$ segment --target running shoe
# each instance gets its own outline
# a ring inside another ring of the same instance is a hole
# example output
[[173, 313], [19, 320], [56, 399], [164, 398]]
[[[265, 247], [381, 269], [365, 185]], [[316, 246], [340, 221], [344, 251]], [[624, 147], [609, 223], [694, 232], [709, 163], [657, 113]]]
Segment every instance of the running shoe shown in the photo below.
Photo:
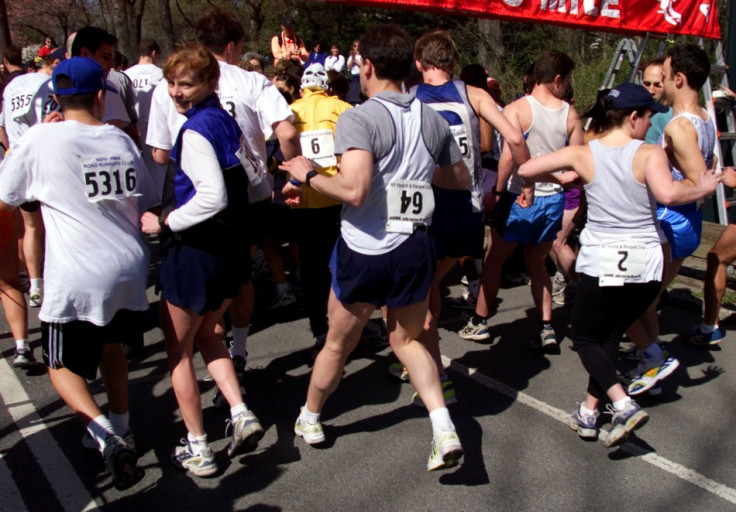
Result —
[[427, 470], [431, 471], [453, 467], [457, 465], [464, 454], [459, 438], [454, 430], [443, 430], [439, 436], [435, 434], [432, 441], [431, 452], [427, 464]]
[[381, 348], [386, 346], [389, 344], [388, 335], [384, 321], [382, 319], [376, 322], [370, 320], [365, 325], [361, 335], [361, 342], [373, 348]]
[[142, 469], [137, 466], [137, 456], [134, 450], [119, 436], [110, 433], [105, 440], [104, 447], [102, 454], [108, 471], [112, 477], [112, 482], [117, 490], [124, 490], [129, 488], [142, 479], [144, 473]]
[[389, 374], [395, 377], [403, 382], [410, 382], [409, 373], [405, 366], [399, 362], [394, 362], [389, 366], [388, 370]]
[[688, 344], [692, 346], [713, 346], [719, 344], [725, 336], [722, 330], [718, 327], [711, 333], [703, 333], [698, 326], [696, 327], [688, 341]]
[[297, 299], [292, 290], [288, 289], [283, 293], [277, 293], [275, 297], [272, 300], [268, 307], [268, 309], [272, 311], [280, 308], [289, 306], [295, 304]]
[[32, 368], [36, 363], [33, 353], [32, 348], [18, 349], [16, 348], [14, 355], [13, 366], [14, 368], [28, 369]]
[[192, 449], [191, 444], [188, 440], [184, 438], [180, 441], [182, 445], [175, 448], [172, 453], [170, 459], [173, 465], [181, 469], [189, 471], [196, 476], [203, 477], [211, 476], [217, 473], [218, 469], [212, 449], [208, 446], [201, 447], [199, 453], [195, 454]]
[[28, 303], [30, 307], [37, 308], [41, 306], [43, 298], [43, 294], [41, 289], [31, 289], [29, 292], [29, 298]]
[[564, 305], [567, 285], [568, 284], [565, 278], [559, 270], [555, 275], [552, 280], [552, 302], [559, 305]]
[[227, 449], [228, 456], [232, 458], [238, 454], [252, 451], [256, 449], [259, 442], [264, 436], [264, 431], [255, 414], [248, 409], [245, 413], [241, 414], [233, 420], [227, 420], [227, 423], [225, 435], [227, 436], [229, 429], [233, 428], [232, 438]]
[[529, 349], [551, 353], [556, 352], [559, 347], [557, 342], [555, 333], [553, 327], [543, 327], [540, 330], [536, 337], [531, 340], [529, 344]]
[[454, 309], [475, 310], [477, 303], [477, 298], [471, 294], [466, 292], [460, 297], [455, 297], [448, 300], [448, 305]]
[[468, 321], [467, 325], [458, 332], [459, 337], [466, 340], [475, 341], [485, 341], [491, 339], [489, 328], [485, 319], [480, 321], [477, 325], [473, 324], [472, 319]]
[[321, 422], [311, 423], [302, 418], [300, 409], [300, 416], [297, 418], [294, 429], [295, 434], [303, 438], [305, 442], [311, 445], [321, 443], [325, 441], [325, 437], [323, 428]]
[[633, 400], [629, 400], [622, 411], [616, 411], [611, 403], [606, 405], [607, 413], [612, 415], [612, 427], [606, 441], [606, 447], [611, 447], [618, 446], [626, 442], [632, 432], [642, 427], [649, 420], [649, 415]]
[[235, 371], [237, 375], [241, 376], [245, 373], [246, 363], [246, 359], [241, 356], [237, 355], [232, 357], [232, 361]]
[[[95, 450], [99, 451], [100, 447], [98, 443], [94, 437], [85, 428], [85, 433], [81, 440], [81, 443], [84, 448], [90, 450]], [[128, 445], [137, 455], [137, 449], [134, 436], [130, 428], [127, 433], [123, 436], [121, 436], [126, 445]]]
[[659, 382], [671, 375], [679, 366], [679, 362], [674, 356], [668, 355], [665, 351], [663, 361], [656, 363], [646, 363], [650, 368], [638, 374], [630, 383], [627, 390], [629, 395], [635, 396], [650, 390]]
[[[455, 392], [454, 385], [450, 379], [445, 376], [445, 378], [440, 380], [441, 382], [445, 404], [447, 406], [456, 404], [458, 401]], [[425, 405], [422, 400], [419, 396], [417, 392], [414, 392], [412, 396], [413, 405], [420, 408], [425, 408]]]
[[580, 413], [580, 407], [579, 405], [570, 417], [570, 427], [574, 430], [576, 430], [579, 436], [584, 439], [597, 439], [598, 435], [597, 421], [600, 413], [596, 410], [592, 415], [584, 415]]

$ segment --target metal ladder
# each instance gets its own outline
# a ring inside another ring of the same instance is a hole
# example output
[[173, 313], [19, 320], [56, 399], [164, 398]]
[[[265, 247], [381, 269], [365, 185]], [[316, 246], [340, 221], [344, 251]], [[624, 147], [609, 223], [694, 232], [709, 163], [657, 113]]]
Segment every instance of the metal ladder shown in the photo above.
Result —
[[[714, 93], [709, 76], [702, 88], [708, 114], [716, 129], [717, 137], [720, 142], [715, 145], [714, 152], [718, 159], [715, 168], [717, 173], [722, 171], [724, 164], [724, 143], [730, 141], [732, 165], [736, 164], [736, 125], [732, 101], [728, 100], [721, 94]], [[728, 225], [727, 208], [736, 203], [736, 197], [727, 197], [724, 184], [719, 184], [716, 190], [716, 202], [715, 207], [720, 225]], [[711, 74], [718, 74], [721, 86], [728, 87], [727, 67], [724, 60], [722, 44], [720, 40], [714, 44], [715, 59], [711, 67]], [[718, 131], [716, 112], [716, 107], [724, 108], [727, 125], [727, 131], [723, 132]], [[701, 37], [698, 42], [700, 47], [706, 50], [704, 41]]]

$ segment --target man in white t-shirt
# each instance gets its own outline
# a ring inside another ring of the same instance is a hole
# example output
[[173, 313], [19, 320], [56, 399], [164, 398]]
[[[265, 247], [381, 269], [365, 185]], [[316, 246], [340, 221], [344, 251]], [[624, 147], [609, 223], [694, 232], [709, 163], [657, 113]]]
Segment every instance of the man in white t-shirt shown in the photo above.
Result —
[[[87, 428], [87, 441], [100, 450], [117, 489], [126, 489], [142, 478], [128, 422], [127, 366], [120, 342], [142, 325], [137, 316], [147, 309], [146, 286], [149, 258], [147, 246], [139, 231], [139, 216], [149, 206], [150, 182], [139, 151], [127, 135], [101, 121], [105, 108], [106, 84], [103, 68], [93, 60], [79, 57], [63, 61], [55, 69], [52, 77], [57, 99], [64, 113], [64, 122], [39, 124], [30, 129], [0, 166], [0, 208], [9, 210], [29, 201], [39, 201], [47, 224], [45, 277], [46, 295], [40, 313], [44, 358], [53, 387]], [[109, 416], [103, 415], [89, 391], [86, 380], [95, 378], [98, 364], [102, 370], [108, 396]]]
[[[197, 41], [207, 47], [220, 63], [220, 76], [218, 92], [222, 106], [234, 117], [242, 131], [248, 147], [253, 151], [251, 156], [257, 172], [250, 180], [249, 199], [252, 207], [263, 208], [261, 214], [254, 214], [260, 223], [268, 222], [268, 207], [272, 191], [272, 177], [266, 173], [266, 140], [274, 136], [279, 140], [283, 154], [288, 159], [301, 154], [298, 134], [292, 124], [293, 113], [286, 102], [273, 84], [261, 74], [243, 70], [236, 65], [242, 50], [243, 27], [233, 14], [219, 9], [211, 9], [197, 22], [195, 30]], [[154, 148], [153, 155], [157, 163], [167, 163], [174, 140], [184, 118], [173, 111], [173, 101], [164, 99], [164, 87], [160, 85], [154, 92], [146, 142]], [[244, 371], [246, 354], [245, 348], [255, 297], [252, 283], [246, 282], [229, 309], [233, 329], [232, 357], [238, 373]], [[249, 265], [249, 254], [243, 254], [244, 265]]]

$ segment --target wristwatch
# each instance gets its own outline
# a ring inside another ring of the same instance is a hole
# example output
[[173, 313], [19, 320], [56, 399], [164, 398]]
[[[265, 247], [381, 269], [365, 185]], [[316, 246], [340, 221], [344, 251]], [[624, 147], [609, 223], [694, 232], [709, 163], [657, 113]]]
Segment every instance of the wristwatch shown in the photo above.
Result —
[[307, 186], [311, 188], [311, 184], [310, 183], [312, 178], [317, 175], [320, 174], [315, 170], [310, 170], [306, 175], [306, 179], [305, 181]]

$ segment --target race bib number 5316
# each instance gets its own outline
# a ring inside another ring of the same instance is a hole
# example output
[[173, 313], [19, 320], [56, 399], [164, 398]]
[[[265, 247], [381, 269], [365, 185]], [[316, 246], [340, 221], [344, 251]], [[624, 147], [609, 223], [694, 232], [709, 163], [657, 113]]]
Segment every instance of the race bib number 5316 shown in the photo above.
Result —
[[97, 202], [103, 200], [120, 200], [130, 196], [135, 195], [138, 179], [135, 167], [135, 161], [131, 153], [119, 156], [115, 155], [101, 155], [88, 158], [82, 162], [82, 168], [87, 197], [90, 202]]

